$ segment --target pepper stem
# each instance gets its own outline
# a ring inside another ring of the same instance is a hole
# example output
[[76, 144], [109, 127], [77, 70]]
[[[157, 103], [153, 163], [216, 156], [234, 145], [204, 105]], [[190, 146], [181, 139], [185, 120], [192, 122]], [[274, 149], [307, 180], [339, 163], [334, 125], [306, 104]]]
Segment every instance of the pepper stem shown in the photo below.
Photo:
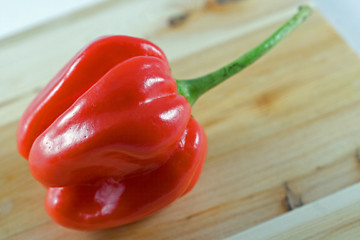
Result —
[[267, 52], [289, 34], [304, 21], [311, 13], [311, 8], [307, 6], [301, 6], [298, 12], [275, 32], [263, 42], [251, 50], [241, 56], [237, 59], [221, 68], [203, 76], [197, 78], [186, 80], [176, 80], [177, 84], [177, 89], [180, 94], [187, 98], [187, 99], [192, 106], [195, 102], [201, 95], [242, 70], [254, 62]]

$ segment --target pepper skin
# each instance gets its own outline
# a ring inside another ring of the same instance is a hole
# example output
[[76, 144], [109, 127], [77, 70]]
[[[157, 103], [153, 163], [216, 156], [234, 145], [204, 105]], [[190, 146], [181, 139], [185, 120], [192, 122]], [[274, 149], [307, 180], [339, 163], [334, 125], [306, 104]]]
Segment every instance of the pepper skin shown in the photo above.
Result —
[[156, 46], [146, 40], [123, 36], [110, 36], [97, 40], [81, 51], [62, 69], [31, 103], [20, 120], [17, 133], [17, 141], [19, 152], [29, 160], [30, 171], [34, 177], [48, 189], [45, 201], [46, 210], [55, 221], [66, 227], [84, 230], [94, 230], [118, 226], [136, 221], [154, 213], [190, 191], [196, 183], [200, 175], [207, 150], [207, 140], [203, 129], [191, 116], [191, 105], [204, 93], [240, 71], [261, 57], [298, 26], [311, 14], [310, 7], [300, 7], [299, 12], [262, 43], [225, 66], [204, 76], [188, 80], [174, 80], [171, 76], [168, 62], [163, 52]]
[[45, 205], [50, 216], [61, 225], [71, 228], [86, 230], [92, 230], [117, 226], [141, 219], [163, 208], [190, 190], [194, 185], [201, 171], [207, 148], [206, 139], [203, 129], [191, 116], [190, 105], [184, 96], [178, 95], [175, 80], [171, 77], [168, 63], [164, 54], [159, 48], [146, 40], [123, 36], [113, 36], [100, 39], [94, 42], [75, 56], [38, 95], [26, 110], [19, 124], [17, 137], [19, 150], [24, 157], [28, 158], [31, 174], [48, 189]]

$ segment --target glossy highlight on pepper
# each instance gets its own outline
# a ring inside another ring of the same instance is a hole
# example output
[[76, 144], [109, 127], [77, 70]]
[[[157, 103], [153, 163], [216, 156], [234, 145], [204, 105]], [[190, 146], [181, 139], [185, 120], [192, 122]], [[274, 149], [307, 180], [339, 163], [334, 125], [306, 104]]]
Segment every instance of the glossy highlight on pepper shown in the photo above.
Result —
[[302, 7], [297, 14], [261, 44], [220, 69], [201, 77], [188, 80], [175, 80], [171, 77], [169, 64], [162, 50], [148, 40], [125, 36], [109, 36], [98, 39], [75, 55], [45, 87], [31, 103], [20, 120], [17, 133], [17, 143], [20, 154], [28, 160], [31, 173], [47, 190], [45, 205], [47, 212], [57, 222], [66, 227], [82, 230], [95, 230], [118, 226], [136, 221], [155, 213], [190, 191], [195, 185], [200, 176], [207, 150], [207, 141], [204, 130], [191, 115], [191, 107], [200, 95], [243, 69], [267, 52], [305, 20], [311, 11], [309, 7]]

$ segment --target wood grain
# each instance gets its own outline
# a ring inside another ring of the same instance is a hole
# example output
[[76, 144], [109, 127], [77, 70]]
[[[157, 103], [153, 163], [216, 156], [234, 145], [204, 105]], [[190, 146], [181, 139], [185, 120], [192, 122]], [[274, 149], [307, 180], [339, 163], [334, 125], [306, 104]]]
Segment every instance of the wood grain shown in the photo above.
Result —
[[302, 208], [276, 218], [268, 222], [259, 225], [226, 239], [227, 240], [235, 240], [250, 239], [254, 240], [267, 239], [274, 239], [278, 240], [293, 239], [297, 240], [306, 239], [348, 239], [346, 240], [358, 239], [360, 224], [360, 208], [359, 204], [360, 198], [360, 185], [359, 183], [332, 195], [310, 204]]
[[[306, 205], [360, 181], [360, 169], [356, 153], [360, 143], [360, 126], [357, 121], [360, 111], [360, 60], [316, 11], [308, 21], [260, 61], [205, 95], [195, 104], [192, 114], [205, 128], [209, 141], [209, 152], [200, 181], [193, 191], [158, 213], [144, 220], [122, 227], [96, 232], [80, 232], [62, 228], [51, 221], [43, 207], [44, 190], [30, 175], [26, 162], [17, 153], [15, 142], [16, 124], [23, 110], [40, 89], [78, 49], [97, 36], [120, 31], [129, 34], [146, 37], [158, 44], [169, 56], [174, 77], [180, 79], [194, 77], [217, 68], [235, 58], [261, 41], [283, 23], [303, 1], [293, 0], [281, 0], [274, 3], [265, 0], [231, 1], [226, 5], [219, 5], [212, 1], [152, 1], [153, 7], [141, 0], [137, 2], [125, 1], [108, 1], [99, 6], [53, 22], [33, 30], [0, 42], [0, 67], [2, 87], [0, 91], [0, 162], [0, 239], [221, 239], [231, 236], [289, 211], [289, 193]], [[123, 19], [133, 19], [149, 7], [154, 10], [148, 17], [153, 20], [121, 24], [119, 13], [124, 13]], [[354, 219], [345, 215], [340, 220], [334, 215], [333, 221], [352, 223]], [[176, 24], [169, 24], [169, 20], [186, 14], [185, 18]], [[354, 232], [360, 232], [358, 224], [354, 224]]]

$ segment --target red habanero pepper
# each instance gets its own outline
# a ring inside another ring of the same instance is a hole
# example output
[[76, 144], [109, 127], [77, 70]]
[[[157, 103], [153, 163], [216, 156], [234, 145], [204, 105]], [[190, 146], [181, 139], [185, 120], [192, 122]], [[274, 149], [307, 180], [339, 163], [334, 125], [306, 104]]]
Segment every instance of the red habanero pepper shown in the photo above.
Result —
[[92, 43], [77, 54], [50, 82], [31, 103], [20, 120], [17, 135], [18, 148], [21, 155], [29, 160], [30, 171], [35, 178], [48, 189], [45, 202], [46, 210], [55, 221], [64, 226], [75, 229], [88, 230], [102, 229], [126, 224], [146, 217], [163, 208], [192, 189], [200, 175], [207, 149], [207, 141], [203, 128], [191, 117], [191, 106], [200, 95], [246, 67], [264, 54], [305, 20], [311, 11], [308, 7], [301, 7], [299, 12], [264, 42], [226, 66], [205, 76], [189, 80], [174, 80], [171, 76], [168, 62], [163, 52], [155, 45], [145, 40], [126, 36], [112, 36], [102, 38]]

